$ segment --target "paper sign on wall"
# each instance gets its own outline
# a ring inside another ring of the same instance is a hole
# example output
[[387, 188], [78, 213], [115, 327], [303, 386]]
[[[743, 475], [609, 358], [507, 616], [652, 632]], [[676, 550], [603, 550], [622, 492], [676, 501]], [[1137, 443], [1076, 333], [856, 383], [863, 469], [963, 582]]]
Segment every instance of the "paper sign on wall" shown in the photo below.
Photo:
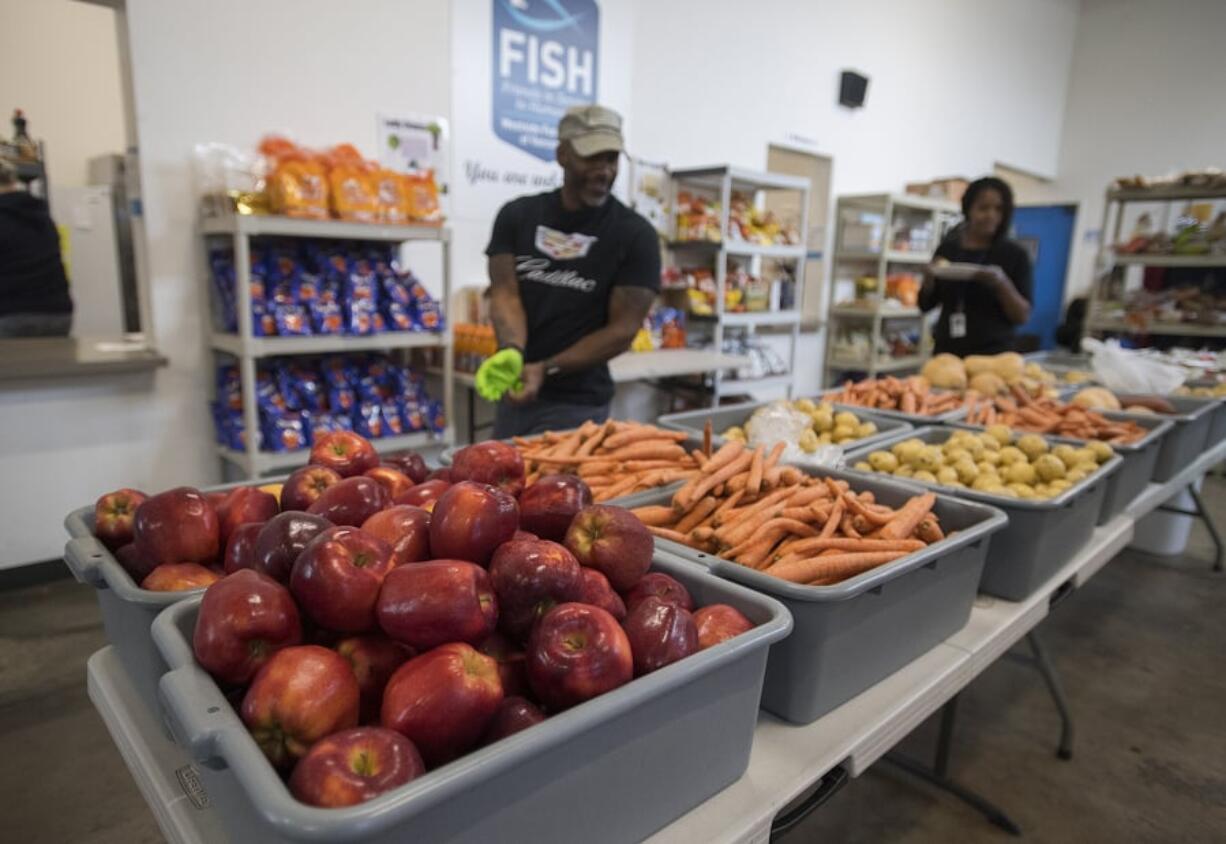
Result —
[[501, 140], [545, 162], [553, 161], [557, 144], [557, 124], [568, 107], [596, 102], [598, 86], [599, 11], [595, 0], [493, 0], [492, 118], [494, 134]]

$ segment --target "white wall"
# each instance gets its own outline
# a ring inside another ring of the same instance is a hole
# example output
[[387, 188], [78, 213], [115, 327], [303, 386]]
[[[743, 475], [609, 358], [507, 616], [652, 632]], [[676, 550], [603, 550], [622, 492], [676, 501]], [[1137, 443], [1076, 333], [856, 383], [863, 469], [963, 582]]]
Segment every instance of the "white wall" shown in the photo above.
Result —
[[[973, 177], [990, 172], [998, 160], [1038, 174], [1054, 174], [1077, 14], [1076, 0], [947, 0], [921, 3], [760, 0], [750, 8], [731, 0], [677, 0], [667, 3], [641, 2], [635, 28], [633, 109], [628, 128], [632, 154], [681, 166], [723, 162], [763, 169], [769, 143], [797, 136], [815, 141], [815, 151], [833, 156], [832, 194], [901, 191], [905, 182], [955, 174]], [[821, 334], [806, 334], [799, 347], [797, 387], [803, 394], [817, 389], [820, 379]], [[837, 105], [838, 78], [842, 69], [853, 69], [870, 77], [865, 107], [854, 111]]]
[[115, 13], [110, 9], [77, 0], [0, 0], [0, 134], [7, 140], [11, 135], [10, 117], [14, 108], [23, 108], [29, 121], [31, 137], [46, 142], [48, 174], [57, 185], [87, 185], [87, 159], [97, 155], [123, 152], [125, 144]]
[[1116, 176], [1139, 174], [1151, 176], [1207, 166], [1226, 167], [1226, 4], [1218, 0], [1179, 0], [1159, 4], [1138, 0], [1083, 0], [1071, 73], [1071, 84], [1060, 149], [1059, 176], [1050, 193], [1055, 200], [1073, 199], [1081, 202], [1065, 299], [1087, 292], [1091, 283], [1097, 243], [1086, 240], [1101, 227], [1105, 189]]

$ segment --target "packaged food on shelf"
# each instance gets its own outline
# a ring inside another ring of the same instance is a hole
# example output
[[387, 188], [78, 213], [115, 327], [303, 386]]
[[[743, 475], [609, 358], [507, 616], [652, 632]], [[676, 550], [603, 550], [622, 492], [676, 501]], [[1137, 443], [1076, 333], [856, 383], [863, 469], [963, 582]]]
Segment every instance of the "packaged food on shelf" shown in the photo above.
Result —
[[[445, 331], [442, 308], [410, 270], [399, 265], [394, 247], [384, 243], [267, 239], [251, 244], [250, 279], [254, 336], [294, 336], [328, 334], [368, 335], [391, 331]], [[238, 330], [237, 304], [233, 255], [230, 246], [218, 246], [209, 251], [209, 268], [217, 305], [215, 312], [216, 325], [222, 331], [234, 333]]]
[[772, 211], [756, 207], [750, 196], [734, 190], [731, 194], [729, 217], [729, 236], [731, 240], [743, 241], [761, 245], [787, 245], [801, 242], [799, 233], [794, 225], [783, 225]]
[[[327, 432], [354, 431], [370, 439], [428, 430], [439, 433], [447, 427], [441, 403], [429, 397], [422, 376], [390, 360], [387, 356], [374, 354], [353, 356], [330, 355], [315, 360], [300, 358], [263, 361], [257, 373], [256, 401], [260, 427], [257, 437], [260, 451], [289, 452], [308, 448]], [[236, 365], [218, 367], [216, 396], [212, 406], [218, 444], [236, 450], [245, 450], [246, 434], [242, 412], [241, 383]]]
[[676, 222], [675, 239], [679, 241], [697, 241], [720, 242], [723, 238], [720, 229], [720, 212], [719, 203], [712, 198], [699, 193], [683, 190], [677, 193], [674, 201]]

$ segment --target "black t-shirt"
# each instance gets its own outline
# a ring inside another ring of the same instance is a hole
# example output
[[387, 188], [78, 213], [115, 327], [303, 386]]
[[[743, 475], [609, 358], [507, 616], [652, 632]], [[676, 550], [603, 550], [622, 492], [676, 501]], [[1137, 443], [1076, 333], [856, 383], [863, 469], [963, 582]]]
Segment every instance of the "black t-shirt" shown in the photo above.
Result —
[[[542, 362], [607, 324], [609, 296], [614, 285], [638, 286], [658, 291], [660, 282], [660, 257], [657, 233], [646, 219], [611, 196], [599, 207], [570, 212], [562, 207], [560, 191], [520, 197], [504, 205], [497, 215], [486, 255], [513, 254], [515, 259], [520, 295], [527, 318], [526, 362]], [[615, 390], [606, 364], [589, 369], [547, 377], [539, 395], [546, 400], [595, 405], [607, 403]]]
[[0, 315], [24, 313], [56, 314], [73, 312], [73, 304], [69, 294], [68, 282], [61, 258], [59, 235], [50, 215], [47, 202], [20, 190], [0, 194]]
[[[1001, 306], [996, 294], [990, 286], [974, 281], [959, 281], [936, 278], [930, 293], [920, 295], [919, 306], [926, 311], [940, 305], [942, 309], [934, 334], [935, 351], [964, 356], [970, 354], [991, 354], [1012, 350], [1014, 327]], [[956, 230], [940, 244], [933, 257], [951, 261], [1000, 266], [1023, 298], [1032, 302], [1032, 271], [1029, 256], [1023, 248], [1015, 242], [1002, 238], [986, 249], [967, 249], [962, 246]], [[949, 317], [956, 312], [965, 313], [966, 335], [957, 339], [949, 336]]]

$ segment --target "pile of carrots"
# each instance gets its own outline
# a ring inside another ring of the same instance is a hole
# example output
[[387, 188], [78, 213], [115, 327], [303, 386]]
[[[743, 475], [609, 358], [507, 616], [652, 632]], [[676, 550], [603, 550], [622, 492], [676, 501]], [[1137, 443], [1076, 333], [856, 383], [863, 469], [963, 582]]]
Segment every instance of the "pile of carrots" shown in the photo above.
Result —
[[526, 484], [532, 484], [542, 475], [566, 472], [577, 474], [591, 489], [595, 501], [602, 502], [634, 493], [697, 477], [707, 455], [696, 449], [689, 453], [682, 444], [689, 435], [640, 423], [608, 421], [604, 423], [588, 422], [573, 431], [546, 434], [530, 438], [517, 437], [513, 441], [525, 458]]
[[883, 378], [866, 380], [854, 383], [850, 381], [845, 382], [842, 389], [829, 392], [823, 398], [837, 403], [873, 409], [884, 409], [919, 415], [932, 416], [948, 412], [962, 406], [968, 399], [955, 392], [933, 391], [925, 377], [913, 376], [903, 379], [891, 376]]
[[901, 558], [945, 537], [932, 508], [936, 497], [931, 493], [916, 495], [896, 510], [876, 502], [871, 492], [854, 492], [846, 481], [811, 476], [794, 467], [777, 465], [785, 445], [779, 442], [768, 453], [762, 445], [752, 451], [739, 442], [728, 442], [706, 460], [701, 472], [679, 488], [668, 505], [643, 506], [632, 510], [653, 534], [795, 583], [811, 585], [830, 585]]
[[1098, 439], [1114, 444], [1134, 442], [1144, 437], [1148, 431], [1135, 422], [1111, 420], [1092, 410], [1052, 398], [1032, 396], [1016, 385], [1011, 388], [1011, 395], [976, 399], [965, 420], [969, 424], [981, 425], [1004, 424], [1016, 430], [1081, 439]]

